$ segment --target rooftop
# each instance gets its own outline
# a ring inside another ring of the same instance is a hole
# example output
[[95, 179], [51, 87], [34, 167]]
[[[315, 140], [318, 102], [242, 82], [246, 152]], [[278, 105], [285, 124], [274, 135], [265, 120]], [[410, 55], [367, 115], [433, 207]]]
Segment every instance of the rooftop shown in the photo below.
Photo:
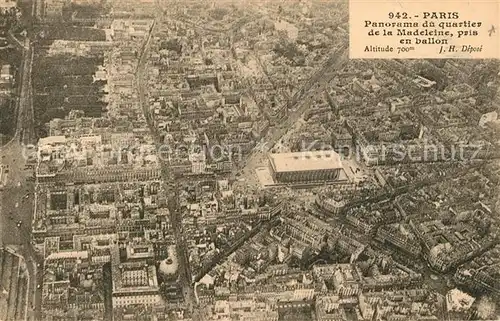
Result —
[[141, 262], [121, 262], [119, 255], [118, 247], [114, 247], [112, 250], [112, 274], [113, 294], [122, 294], [134, 292], [142, 292], [159, 291], [158, 283], [156, 275], [156, 266], [148, 265], [145, 261]]
[[339, 155], [333, 151], [307, 151], [303, 152], [296, 152], [288, 153], [270, 154], [269, 156], [274, 172], [280, 172], [307, 171], [339, 169], [343, 167], [341, 160]]

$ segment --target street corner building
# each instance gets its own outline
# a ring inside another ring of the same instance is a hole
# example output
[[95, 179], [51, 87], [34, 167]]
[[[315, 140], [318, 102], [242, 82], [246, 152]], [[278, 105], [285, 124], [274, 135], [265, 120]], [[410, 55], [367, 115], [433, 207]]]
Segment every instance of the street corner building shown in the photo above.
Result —
[[269, 157], [270, 166], [274, 180], [278, 183], [302, 183], [324, 181], [339, 181], [346, 180], [346, 176], [343, 167], [340, 155], [332, 151], [307, 151], [305, 152], [297, 152], [270, 154]]

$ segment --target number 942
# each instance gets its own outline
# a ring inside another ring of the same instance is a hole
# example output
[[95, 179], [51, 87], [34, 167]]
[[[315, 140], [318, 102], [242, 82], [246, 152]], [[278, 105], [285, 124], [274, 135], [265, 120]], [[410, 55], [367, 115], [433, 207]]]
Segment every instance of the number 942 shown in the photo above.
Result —
[[390, 12], [388, 15], [389, 19], [395, 19], [393, 18], [400, 19], [406, 19], [408, 18], [408, 14], [405, 12]]

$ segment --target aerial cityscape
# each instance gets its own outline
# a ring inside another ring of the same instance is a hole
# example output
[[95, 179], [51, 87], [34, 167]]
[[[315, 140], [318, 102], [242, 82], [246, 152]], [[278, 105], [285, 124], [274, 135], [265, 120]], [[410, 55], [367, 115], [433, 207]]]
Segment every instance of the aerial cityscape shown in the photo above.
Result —
[[349, 1], [289, 0], [0, 0], [0, 321], [152, 321], [175, 320], [210, 321], [408, 321], [500, 320], [500, 60], [458, 59], [349, 59]]

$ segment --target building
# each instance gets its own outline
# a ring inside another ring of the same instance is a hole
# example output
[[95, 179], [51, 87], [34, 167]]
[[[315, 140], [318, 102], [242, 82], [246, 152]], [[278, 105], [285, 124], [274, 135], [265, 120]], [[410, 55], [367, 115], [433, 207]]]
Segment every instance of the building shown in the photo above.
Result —
[[11, 66], [7, 64], [5, 64], [1, 66], [0, 77], [2, 81], [7, 81], [11, 82], [13, 80], [13, 76], [11, 70]]
[[348, 152], [351, 147], [352, 145], [353, 147], [353, 138], [351, 134], [345, 129], [343, 129], [343, 130], [337, 133], [332, 133], [332, 138], [333, 146], [337, 152], [343, 152], [347, 151]]
[[485, 128], [487, 123], [496, 122], [498, 119], [498, 113], [495, 111], [491, 111], [493, 112], [486, 113], [482, 115], [479, 121], [479, 126], [483, 128]]
[[429, 89], [436, 85], [436, 82], [425, 78], [417, 75], [417, 78], [414, 79], [413, 82], [414, 83], [421, 88], [425, 89]]
[[269, 158], [271, 171], [275, 181], [281, 183], [291, 183], [340, 180], [344, 179], [345, 175], [340, 157], [338, 154], [332, 151], [307, 151], [305, 152], [284, 153], [274, 154], [270, 154]]
[[200, 174], [205, 172], [206, 168], [206, 156], [204, 152], [205, 151], [202, 151], [198, 153], [191, 153], [189, 156], [189, 161], [190, 161], [192, 165], [191, 172], [195, 174]]
[[339, 197], [330, 198], [321, 196], [320, 196], [316, 198], [315, 203], [318, 207], [331, 213], [335, 215], [340, 214], [343, 210], [345, 208], [346, 202]]
[[104, 320], [105, 307], [104, 306], [105, 295], [104, 288], [104, 274], [101, 263], [94, 264], [90, 259], [88, 251], [61, 251], [52, 253], [45, 258], [43, 276], [43, 285], [41, 289], [41, 297], [43, 309], [42, 320], [48, 320], [63, 319], [71, 314], [71, 317], [77, 320], [85, 319], [87, 315], [92, 315], [93, 320]]
[[41, 13], [42, 19], [47, 20], [57, 20], [62, 18], [63, 9], [64, 7], [68, 2], [67, 0], [43, 0], [42, 3], [42, 7], [43, 9]]
[[122, 262], [120, 258], [119, 250], [116, 246], [112, 252], [111, 260], [112, 268], [112, 297], [113, 307], [117, 308], [135, 304], [139, 304], [149, 306], [153, 306], [161, 304], [160, 289], [157, 278], [156, 267], [143, 261], [136, 261], [132, 262], [128, 261]]
[[446, 294], [445, 300], [446, 309], [449, 319], [453, 319], [457, 320], [462, 319], [470, 315], [471, 309], [475, 300], [475, 298], [464, 292], [456, 288], [451, 290]]
[[17, 6], [17, 1], [15, 0], [0, 0], [0, 12], [5, 10], [13, 8]]
[[[13, 82], [14, 82], [14, 78], [12, 73], [12, 69], [10, 65], [6, 64], [2, 65], [0, 75], [0, 93], [7, 94], [11, 91]], [[0, 9], [1, 11], [1, 7], [0, 5]]]

